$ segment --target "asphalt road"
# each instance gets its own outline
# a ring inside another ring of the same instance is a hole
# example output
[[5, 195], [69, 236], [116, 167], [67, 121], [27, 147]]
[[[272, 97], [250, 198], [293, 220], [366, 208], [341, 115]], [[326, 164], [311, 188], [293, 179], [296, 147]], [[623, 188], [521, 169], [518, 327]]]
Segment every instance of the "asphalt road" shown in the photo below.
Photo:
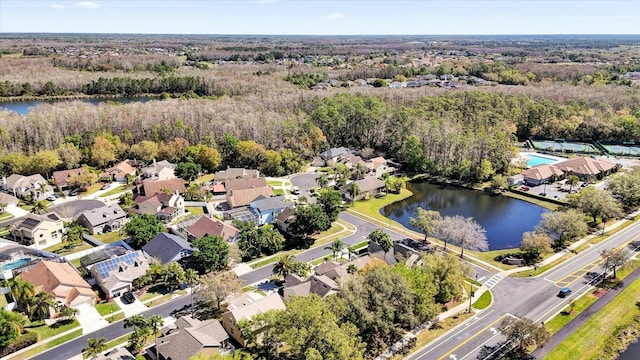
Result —
[[[103, 336], [109, 340], [112, 340], [131, 332], [131, 328], [124, 328], [124, 321], [121, 320], [95, 332], [80, 337], [35, 356], [30, 359], [37, 360], [48, 360], [69, 359], [81, 353], [87, 345], [87, 339], [92, 338], [98, 338]], [[169, 316], [173, 311], [181, 308], [190, 303], [191, 300], [189, 296], [183, 296], [153, 308], [143, 313], [147, 317], [157, 314], [165, 317]]]
[[[601, 250], [613, 248], [640, 238], [640, 223], [635, 223], [598, 244], [576, 255], [542, 276], [535, 278], [523, 278], [507, 277], [499, 280], [498, 276], [480, 281], [491, 288], [494, 302], [491, 307], [481, 312], [462, 325], [455, 329], [444, 338], [439, 339], [409, 356], [409, 360], [428, 359], [477, 359], [484, 345], [494, 345], [504, 339], [497, 329], [504, 318], [508, 316], [526, 317], [538, 322], [547, 321], [561, 311], [580, 294], [588, 293], [592, 288], [585, 276], [587, 272], [602, 272], [599, 259]], [[573, 290], [572, 294], [564, 299], [556, 296], [562, 287], [568, 287]]]
[[[351, 246], [363, 242], [370, 233], [379, 227], [365, 220], [345, 212], [341, 212], [338, 218], [350, 223], [356, 227], [356, 233], [342, 239], [347, 246]], [[239, 277], [245, 280], [245, 284], [253, 284], [263, 281], [272, 275], [273, 265], [268, 265], [255, 270]], [[300, 261], [309, 262], [315, 259], [322, 258], [333, 253], [328, 249], [323, 246], [320, 246], [303, 252], [296, 256], [296, 260]], [[405, 237], [401, 234], [396, 232], [386, 231], [391, 235], [393, 239], [401, 239]]]

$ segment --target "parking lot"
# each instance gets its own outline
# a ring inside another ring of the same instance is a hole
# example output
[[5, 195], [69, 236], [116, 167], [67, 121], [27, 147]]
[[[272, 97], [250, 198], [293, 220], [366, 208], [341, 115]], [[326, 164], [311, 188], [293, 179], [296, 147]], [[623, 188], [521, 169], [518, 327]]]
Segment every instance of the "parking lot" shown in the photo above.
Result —
[[[545, 184], [534, 186], [529, 186], [525, 185], [518, 188], [521, 190], [526, 191], [531, 193], [537, 195], [560, 200], [564, 200], [569, 193], [576, 193], [581, 189], [590, 185], [585, 182], [580, 182], [572, 188], [566, 184], [566, 179], [561, 181], [549, 184]], [[595, 185], [599, 187], [598, 184]]]

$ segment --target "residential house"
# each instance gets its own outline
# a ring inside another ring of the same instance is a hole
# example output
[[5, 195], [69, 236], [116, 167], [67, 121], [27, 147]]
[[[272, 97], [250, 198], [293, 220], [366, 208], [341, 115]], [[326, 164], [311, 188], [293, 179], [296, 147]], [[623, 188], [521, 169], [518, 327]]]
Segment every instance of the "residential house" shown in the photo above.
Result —
[[163, 266], [171, 262], [179, 261], [192, 255], [194, 251], [188, 241], [179, 236], [167, 233], [159, 233], [141, 248], [150, 258], [157, 258]]
[[355, 155], [351, 153], [346, 153], [337, 157], [334, 166], [339, 163], [340, 163], [344, 165], [349, 169], [355, 169], [359, 164], [361, 168], [366, 169], [367, 169], [365, 161], [359, 156]]
[[176, 178], [175, 172], [176, 164], [171, 163], [165, 160], [156, 162], [154, 158], [154, 162], [150, 165], [146, 167], [141, 169], [142, 177], [143, 179], [158, 180], [168, 180]]
[[226, 196], [227, 203], [231, 209], [243, 206], [248, 206], [250, 203], [261, 195], [265, 197], [269, 197], [273, 196], [273, 189], [267, 185], [265, 178], [251, 178], [249, 179], [229, 180], [224, 184], [227, 191]]
[[226, 193], [226, 189], [224, 184], [222, 183], [217, 182], [210, 185], [207, 190], [211, 191], [213, 195], [225, 195]]
[[90, 285], [80, 276], [73, 266], [66, 262], [61, 263], [57, 262], [42, 260], [28, 270], [21, 273], [19, 277], [24, 280], [27, 280], [33, 284], [36, 292], [44, 291], [54, 295], [57, 304], [75, 307], [85, 304], [90, 305], [94, 304], [96, 296]]
[[188, 240], [191, 241], [201, 238], [208, 235], [214, 235], [222, 237], [226, 241], [231, 242], [236, 241], [240, 234], [240, 231], [233, 226], [220, 220], [202, 215], [197, 221], [190, 226], [185, 228], [184, 231], [187, 235]]
[[90, 253], [80, 258], [80, 269], [83, 269], [90, 273], [91, 267], [95, 264], [111, 258], [123, 255], [130, 252], [134, 251], [124, 240], [120, 240], [115, 242], [106, 244], [102, 247], [100, 251], [96, 252]]
[[[295, 207], [286, 207], [286, 208], [277, 215], [276, 214], [275, 222], [276, 226], [282, 231], [289, 234], [289, 225], [295, 221]], [[295, 235], [294, 233], [290, 235]]]
[[214, 172], [214, 179], [218, 182], [226, 183], [229, 180], [242, 179], [259, 178], [259, 172], [258, 170], [239, 168], [229, 168], [225, 170]]
[[90, 234], [99, 234], [114, 231], [118, 231], [121, 227], [125, 225], [128, 220], [126, 212], [116, 203], [112, 203], [95, 209], [82, 212], [77, 219], [77, 222], [84, 226]]
[[395, 170], [393, 167], [388, 166], [387, 160], [382, 157], [376, 157], [365, 161], [365, 165], [372, 175], [377, 178], [381, 178], [385, 173], [389, 173]]
[[337, 163], [338, 157], [347, 154], [351, 154], [351, 151], [349, 149], [342, 147], [332, 148], [320, 153], [320, 158], [325, 162], [325, 166], [329, 166], [333, 167]]
[[127, 176], [134, 176], [137, 170], [133, 167], [127, 159], [116, 164], [112, 167], [104, 172], [101, 177], [101, 179], [109, 181], [113, 181], [125, 183], [127, 182]]
[[13, 206], [17, 206], [19, 203], [19, 199], [11, 195], [3, 193], [0, 193], [0, 212], [5, 211], [6, 207]]
[[161, 192], [151, 196], [139, 196], [135, 198], [136, 206], [134, 210], [137, 214], [147, 214], [157, 216], [159, 220], [165, 222], [170, 222], [185, 212], [184, 202], [184, 198], [176, 193], [172, 194], [169, 194]]
[[299, 279], [294, 280], [293, 284], [285, 282], [283, 291], [284, 299], [287, 300], [294, 296], [307, 296], [313, 293], [322, 297], [326, 297], [337, 292], [339, 288], [338, 284], [335, 281], [324, 275], [313, 275], [301, 283], [297, 283]]
[[[377, 194], [385, 191], [386, 187], [385, 181], [384, 181], [372, 176], [368, 176], [362, 179], [354, 181], [354, 182], [358, 187], [360, 191], [359, 195], [357, 195], [355, 200], [362, 198], [368, 198]], [[348, 184], [342, 187], [342, 191], [349, 196], [347, 189], [352, 185]]]
[[11, 233], [14, 239], [19, 242], [38, 249], [43, 249], [61, 242], [64, 230], [63, 222], [55, 213], [50, 213], [45, 215], [29, 214], [17, 220], [11, 229]]
[[362, 256], [357, 257], [346, 263], [342, 263], [340, 264], [333, 261], [327, 261], [317, 266], [314, 270], [315, 274], [319, 276], [325, 276], [332, 280], [336, 281], [343, 280], [351, 276], [350, 267], [356, 272], [360, 270], [366, 266], [371, 259], [369, 255]]
[[124, 347], [119, 347], [112, 350], [105, 354], [99, 354], [89, 359], [94, 360], [135, 360], [136, 358]]
[[234, 349], [228, 342], [229, 336], [218, 320], [212, 319], [202, 321], [195, 319], [190, 316], [184, 316], [177, 319], [174, 325], [170, 328], [163, 329], [163, 335], [157, 339], [157, 347], [160, 359], [169, 360], [187, 360], [192, 358], [197, 355], [208, 357], [215, 355], [228, 353]]
[[57, 171], [53, 172], [53, 179], [55, 184], [59, 191], [69, 190], [72, 186], [68, 182], [72, 175], [81, 175], [85, 172], [85, 168], [78, 168], [74, 169]]
[[43, 200], [48, 196], [53, 195], [53, 189], [40, 174], [25, 176], [17, 174], [13, 174], [6, 178], [2, 177], [2, 189], [10, 193], [19, 198], [25, 198], [29, 197], [33, 200]]
[[149, 267], [149, 263], [141, 250], [137, 250], [96, 263], [91, 268], [91, 273], [97, 284], [107, 296], [108, 299], [122, 295], [124, 292], [133, 290], [133, 281], [138, 278], [146, 274]]
[[250, 320], [256, 315], [264, 313], [271, 310], [284, 310], [287, 308], [279, 294], [274, 293], [258, 300], [239, 307], [232, 303], [227, 307], [228, 311], [222, 314], [222, 327], [241, 345], [245, 347], [246, 343], [238, 324], [243, 320]]
[[137, 191], [138, 195], [148, 196], [152, 196], [158, 193], [161, 193], [166, 191], [172, 193], [184, 194], [186, 190], [183, 179], [179, 178], [165, 180], [147, 181], [143, 181], [141, 185], [138, 186]]
[[271, 224], [275, 222], [276, 216], [286, 208], [294, 204], [286, 204], [284, 196], [268, 197], [260, 195], [254, 200], [249, 205], [252, 211], [256, 214], [258, 221], [258, 225]]
[[60, 262], [64, 261], [59, 255], [36, 249], [25, 246], [13, 241], [5, 239], [0, 237], [0, 279], [10, 279], [16, 276], [20, 273], [27, 270], [41, 260], [46, 260]]

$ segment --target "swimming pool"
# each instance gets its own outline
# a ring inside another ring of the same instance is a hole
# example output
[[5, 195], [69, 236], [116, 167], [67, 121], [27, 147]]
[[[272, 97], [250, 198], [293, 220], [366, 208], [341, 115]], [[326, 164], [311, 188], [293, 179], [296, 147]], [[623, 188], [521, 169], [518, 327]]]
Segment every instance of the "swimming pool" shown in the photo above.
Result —
[[2, 266], [2, 270], [12, 270], [21, 266], [24, 265], [30, 261], [31, 261], [31, 258], [23, 258], [19, 260], [11, 263], [8, 263]]
[[537, 165], [546, 164], [551, 164], [556, 163], [559, 161], [556, 159], [536, 154], [528, 153], [524, 155], [523, 156], [527, 159], [527, 165], [531, 167], [533, 167]]

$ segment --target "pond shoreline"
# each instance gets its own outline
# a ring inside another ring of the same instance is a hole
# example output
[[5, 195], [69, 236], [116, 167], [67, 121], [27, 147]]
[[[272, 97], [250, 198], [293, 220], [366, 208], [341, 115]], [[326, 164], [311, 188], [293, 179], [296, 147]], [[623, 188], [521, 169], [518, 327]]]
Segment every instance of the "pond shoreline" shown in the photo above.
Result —
[[161, 99], [163, 96], [156, 94], [142, 94], [131, 96], [123, 94], [100, 94], [96, 95], [76, 94], [70, 95], [44, 96], [33, 96], [35, 95], [28, 96], [6, 97], [0, 97], [0, 103], [14, 103], [27, 102], [44, 101], [42, 102], [51, 101], [77, 100], [106, 99], [114, 99], [125, 98], [138, 99], [136, 98], [145, 99]]

